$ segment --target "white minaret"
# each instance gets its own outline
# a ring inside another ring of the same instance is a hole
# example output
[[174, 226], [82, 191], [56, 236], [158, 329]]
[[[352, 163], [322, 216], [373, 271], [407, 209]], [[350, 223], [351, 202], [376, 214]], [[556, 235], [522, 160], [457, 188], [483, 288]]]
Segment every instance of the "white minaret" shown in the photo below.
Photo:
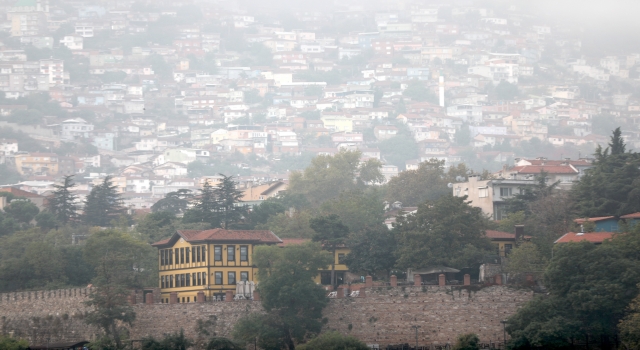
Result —
[[442, 108], [443, 107], [445, 106], [444, 91], [444, 78], [441, 72], [440, 71], [439, 82], [439, 104]]

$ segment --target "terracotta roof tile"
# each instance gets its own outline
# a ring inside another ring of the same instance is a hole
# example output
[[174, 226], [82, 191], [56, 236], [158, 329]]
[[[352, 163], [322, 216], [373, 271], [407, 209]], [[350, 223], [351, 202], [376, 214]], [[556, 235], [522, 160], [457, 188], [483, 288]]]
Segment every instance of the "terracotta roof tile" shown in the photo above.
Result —
[[601, 243], [607, 240], [612, 238], [616, 233], [612, 232], [599, 232], [579, 233], [569, 232], [562, 236], [562, 237], [555, 241], [555, 243], [562, 243], [577, 242], [586, 241], [594, 243]]
[[582, 224], [585, 222], [595, 222], [607, 220], [615, 218], [614, 216], [604, 216], [606, 217], [602, 217], [584, 218], [579, 218], [574, 220], [574, 222], [578, 224]]
[[180, 238], [184, 238], [187, 242], [220, 241], [228, 241], [251, 242], [268, 244], [269, 243], [280, 243], [283, 241], [269, 230], [226, 230], [218, 228], [217, 229], [205, 230], [179, 230], [170, 238], [152, 244], [152, 246], [161, 246], [174, 243]]

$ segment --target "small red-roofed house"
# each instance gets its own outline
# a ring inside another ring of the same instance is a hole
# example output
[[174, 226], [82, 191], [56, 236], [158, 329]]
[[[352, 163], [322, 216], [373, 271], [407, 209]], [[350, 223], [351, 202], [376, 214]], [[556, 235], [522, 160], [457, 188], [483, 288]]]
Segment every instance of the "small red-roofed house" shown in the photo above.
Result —
[[572, 232], [568, 232], [553, 243], [569, 243], [573, 242], [575, 243], [585, 241], [590, 242], [594, 244], [601, 244], [605, 241], [613, 238], [617, 233], [615, 232], [590, 232], [586, 233], [580, 232], [576, 233]]

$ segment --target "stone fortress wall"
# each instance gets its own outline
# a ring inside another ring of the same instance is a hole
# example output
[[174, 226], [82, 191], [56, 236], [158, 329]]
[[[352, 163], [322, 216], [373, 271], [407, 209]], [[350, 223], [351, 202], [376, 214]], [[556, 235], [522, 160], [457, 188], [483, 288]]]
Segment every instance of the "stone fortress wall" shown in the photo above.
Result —
[[[533, 293], [527, 289], [516, 289], [506, 286], [494, 286], [484, 287], [472, 285], [468, 286], [439, 286], [373, 287], [361, 288], [359, 297], [341, 297], [344, 291], [339, 291], [339, 297], [331, 300], [324, 313], [327, 320], [326, 328], [354, 336], [370, 344], [399, 344], [407, 342], [415, 344], [415, 330], [410, 326], [418, 326], [418, 340], [420, 345], [441, 345], [454, 342], [459, 334], [472, 332], [478, 334], [484, 343], [502, 341], [503, 327], [500, 321], [515, 313], [517, 309], [533, 297]], [[9, 293], [0, 294], [0, 324], [2, 333], [24, 338], [34, 343], [96, 339], [98, 330], [85, 324], [84, 319], [89, 310], [85, 303], [91, 290], [86, 288]], [[146, 336], [158, 337], [184, 329], [186, 335], [195, 339], [205, 330], [210, 334], [229, 337], [236, 321], [245, 315], [263, 310], [260, 302], [247, 300], [216, 302], [160, 304], [158, 290], [144, 297], [142, 291], [131, 297], [136, 314], [136, 320], [129, 330], [129, 339], [140, 339]]]

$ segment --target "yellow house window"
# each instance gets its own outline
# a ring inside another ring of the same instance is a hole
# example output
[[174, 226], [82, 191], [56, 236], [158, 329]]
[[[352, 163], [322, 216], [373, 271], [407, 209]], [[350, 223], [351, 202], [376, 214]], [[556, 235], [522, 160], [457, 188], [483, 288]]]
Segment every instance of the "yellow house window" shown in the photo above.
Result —
[[235, 261], [235, 247], [234, 245], [231, 245], [227, 246], [227, 261]]
[[236, 273], [234, 272], [228, 272], [228, 283], [229, 285], [233, 285], [236, 284]]
[[215, 284], [218, 285], [222, 285], [223, 283], [222, 278], [223, 280], [222, 272], [215, 272]]
[[243, 271], [241, 272], [240, 273], [240, 277], [241, 281], [245, 282], [248, 281], [249, 277], [249, 272], [247, 271]]
[[248, 261], [248, 246], [240, 246], [240, 261]]
[[214, 246], [214, 261], [222, 261], [222, 246]]

